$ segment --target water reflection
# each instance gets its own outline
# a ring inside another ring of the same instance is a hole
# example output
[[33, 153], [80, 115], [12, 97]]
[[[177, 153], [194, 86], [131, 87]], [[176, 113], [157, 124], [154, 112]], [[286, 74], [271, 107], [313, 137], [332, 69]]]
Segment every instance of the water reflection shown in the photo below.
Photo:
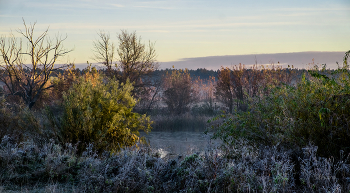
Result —
[[141, 136], [145, 136], [146, 140], [149, 141], [151, 147], [157, 149], [161, 155], [161, 157], [167, 157], [165, 156], [174, 157], [181, 155], [186, 155], [194, 153], [203, 153], [209, 146], [213, 147], [218, 146], [220, 140], [211, 140], [210, 138], [212, 134], [208, 133], [207, 135], [202, 132], [195, 132], [179, 131], [175, 132], [161, 131], [155, 131], [148, 134], [141, 132], [140, 133]]

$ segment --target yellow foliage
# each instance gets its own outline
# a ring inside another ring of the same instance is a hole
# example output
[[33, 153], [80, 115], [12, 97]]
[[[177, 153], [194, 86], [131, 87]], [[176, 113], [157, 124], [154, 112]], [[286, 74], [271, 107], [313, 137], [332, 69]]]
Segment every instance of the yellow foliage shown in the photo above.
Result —
[[132, 84], [128, 81], [124, 84], [110, 79], [104, 83], [97, 73], [86, 73], [86, 76], [80, 78], [67, 92], [63, 94], [64, 104], [65, 109], [62, 121], [63, 129], [62, 128], [63, 136], [66, 142], [79, 143], [78, 148], [81, 153], [89, 143], [93, 143], [96, 149], [100, 152], [106, 150], [115, 152], [122, 148], [134, 145], [140, 140], [138, 131], [143, 130], [147, 132], [151, 130], [151, 120], [145, 115], [141, 115], [132, 111], [137, 101], [130, 95], [133, 88]]

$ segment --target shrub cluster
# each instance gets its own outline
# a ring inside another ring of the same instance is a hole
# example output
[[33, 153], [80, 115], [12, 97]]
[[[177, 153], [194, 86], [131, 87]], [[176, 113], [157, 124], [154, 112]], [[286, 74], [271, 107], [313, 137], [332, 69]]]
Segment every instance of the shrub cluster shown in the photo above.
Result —
[[274, 145], [280, 143], [286, 145], [290, 148], [300, 148], [312, 142], [319, 148], [318, 155], [327, 157], [331, 156], [338, 157], [340, 149], [350, 154], [349, 132], [350, 118], [350, 72], [344, 61], [344, 67], [330, 73], [324, 68], [320, 70], [319, 69], [309, 70], [309, 74], [313, 77], [309, 80], [304, 77], [300, 82], [297, 82], [295, 86], [291, 85], [280, 85], [269, 88], [271, 91], [268, 95], [264, 95], [254, 98], [250, 98], [249, 111], [245, 112], [238, 112], [231, 115], [220, 115], [214, 119], [223, 118], [225, 121], [218, 127], [214, 127], [215, 137], [220, 138], [225, 142], [229, 144], [240, 138], [248, 139], [252, 143], [262, 143], [266, 145]]

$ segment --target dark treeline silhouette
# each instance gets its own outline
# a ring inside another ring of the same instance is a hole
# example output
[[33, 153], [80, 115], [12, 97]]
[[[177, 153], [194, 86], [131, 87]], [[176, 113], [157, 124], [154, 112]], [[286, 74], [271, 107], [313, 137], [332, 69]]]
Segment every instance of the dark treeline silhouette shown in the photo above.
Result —
[[[192, 78], [198, 78], [205, 80], [210, 79], [208, 78], [213, 77], [217, 78], [219, 70], [209, 70], [205, 68], [199, 68], [195, 70], [191, 69], [189, 69], [187, 70], [191, 77]], [[172, 69], [166, 68], [168, 69], [158, 69], [151, 72], [150, 76], [154, 78], [157, 77], [161, 77], [167, 74], [167, 73], [171, 74], [171, 72], [176, 70], [177, 69]], [[85, 73], [86, 70], [77, 68], [76, 71], [80, 73], [81, 75]], [[57, 76], [58, 73], [63, 73], [64, 71], [64, 69], [60, 69], [55, 72], [57, 72], [56, 74], [52, 74], [52, 76]], [[107, 73], [107, 70], [105, 69], [99, 69], [97, 68], [99, 72]]]

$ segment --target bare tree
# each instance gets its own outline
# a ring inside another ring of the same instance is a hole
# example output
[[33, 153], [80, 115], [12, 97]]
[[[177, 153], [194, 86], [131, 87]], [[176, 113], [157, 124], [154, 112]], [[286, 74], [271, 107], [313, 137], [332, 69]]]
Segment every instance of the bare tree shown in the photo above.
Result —
[[147, 75], [148, 75], [156, 69], [157, 69], [156, 55], [154, 45], [154, 43], [149, 42], [148, 45], [141, 42], [141, 37], [137, 37], [136, 32], [130, 33], [129, 34], [126, 30], [122, 30], [120, 34], [118, 35], [119, 45], [117, 52], [119, 56], [119, 62], [116, 66], [120, 73], [118, 77], [120, 81], [125, 83], [127, 79], [134, 83], [135, 88], [143, 87], [147, 84], [150, 84], [145, 79]]
[[154, 102], [155, 97], [149, 97], [152, 96], [156, 96], [159, 91], [159, 85], [157, 86], [155, 77], [151, 77], [153, 72], [159, 67], [156, 61], [156, 54], [154, 44], [149, 41], [148, 44], [142, 43], [142, 39], [136, 35], [136, 32], [130, 33], [123, 29], [118, 36], [119, 45], [117, 51], [119, 57], [119, 61], [116, 65], [116, 78], [121, 82], [125, 84], [128, 78], [132, 82], [134, 87], [133, 94], [139, 101], [137, 105], [137, 109], [141, 110], [146, 108], [150, 111], [150, 107]]
[[111, 73], [113, 60], [114, 60], [115, 46], [113, 42], [111, 41], [110, 36], [109, 34], [102, 31], [101, 31], [98, 33], [99, 39], [93, 42], [94, 52], [94, 60], [103, 64], [107, 67], [107, 72]]
[[[57, 35], [54, 41], [48, 37], [48, 28], [36, 38], [34, 36], [34, 31], [36, 23], [27, 26], [23, 19], [25, 30], [18, 30], [18, 33], [22, 35], [27, 42], [27, 50], [22, 50], [22, 40], [15, 37], [12, 32], [9, 37], [4, 36], [0, 37], [0, 51], [3, 62], [0, 66], [0, 79], [5, 85], [6, 96], [18, 96], [23, 99], [26, 105], [31, 109], [40, 96], [43, 91], [49, 89], [54, 86], [47, 84], [49, 80], [51, 73], [58, 69], [66, 67], [64, 66], [54, 68], [54, 66], [58, 58], [63, 56], [73, 50], [67, 50], [62, 47], [62, 44], [66, 37], [62, 38], [61, 36]], [[25, 64], [25, 60], [26, 56], [30, 62], [29, 64]]]
[[156, 54], [154, 46], [154, 43], [148, 42], [148, 44], [143, 43], [141, 37], [138, 37], [135, 32], [130, 33], [123, 29], [117, 37], [119, 42], [117, 49], [118, 61], [113, 65], [115, 47], [110, 38], [109, 34], [102, 32], [98, 33], [99, 38], [94, 44], [95, 60], [103, 63], [107, 68], [107, 76], [113, 77], [125, 84], [128, 78], [133, 84], [134, 88], [133, 93], [134, 97], [140, 100], [137, 106], [140, 109], [146, 109], [150, 110], [151, 106], [153, 105], [160, 88], [158, 79], [154, 77], [151, 77], [153, 71], [157, 69], [158, 65], [156, 61]]
[[[125, 83], [127, 79], [134, 83], [134, 87], [141, 87], [145, 85], [144, 77], [154, 71], [158, 66], [156, 60], [156, 55], [154, 45], [154, 43], [149, 42], [148, 45], [141, 42], [142, 41], [141, 37], [137, 37], [136, 32], [130, 33], [123, 29], [118, 36], [119, 45], [117, 49], [117, 53], [119, 57], [119, 62], [115, 63], [115, 66], [113, 75], [121, 82]], [[94, 50], [94, 59], [99, 62], [100, 62], [106, 66], [108, 70], [112, 70], [112, 64], [114, 56], [115, 45], [111, 42], [110, 35], [102, 31], [98, 33], [99, 39], [93, 42]]]

